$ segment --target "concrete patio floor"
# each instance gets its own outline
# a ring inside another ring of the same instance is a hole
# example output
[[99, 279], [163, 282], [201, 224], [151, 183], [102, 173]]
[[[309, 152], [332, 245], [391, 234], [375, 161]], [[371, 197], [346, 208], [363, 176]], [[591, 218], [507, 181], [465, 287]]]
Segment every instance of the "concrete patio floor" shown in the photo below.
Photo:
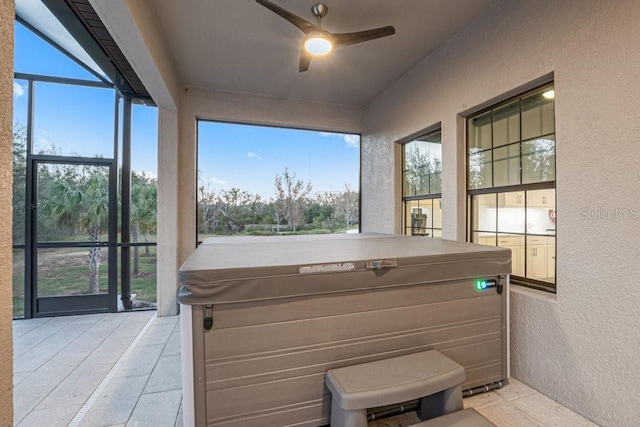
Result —
[[[158, 318], [153, 311], [32, 319], [14, 321], [14, 425], [24, 427], [86, 426], [90, 427], [135, 426], [169, 427], [182, 426], [181, 391], [180, 336], [178, 316]], [[464, 399], [465, 407], [474, 407], [498, 426], [555, 426], [570, 427], [595, 425], [568, 409], [514, 379], [510, 379], [510, 384], [502, 389]], [[414, 422], [411, 413], [394, 418], [370, 423], [370, 427], [402, 427]]]

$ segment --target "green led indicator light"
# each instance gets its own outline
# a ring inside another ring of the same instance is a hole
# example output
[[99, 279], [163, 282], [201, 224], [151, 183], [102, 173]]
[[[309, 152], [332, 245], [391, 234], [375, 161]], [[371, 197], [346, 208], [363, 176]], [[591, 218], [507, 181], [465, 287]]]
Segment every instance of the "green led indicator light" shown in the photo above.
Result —
[[497, 284], [495, 280], [491, 279], [492, 280], [482, 279], [476, 279], [475, 282], [475, 288], [480, 291], [497, 286]]

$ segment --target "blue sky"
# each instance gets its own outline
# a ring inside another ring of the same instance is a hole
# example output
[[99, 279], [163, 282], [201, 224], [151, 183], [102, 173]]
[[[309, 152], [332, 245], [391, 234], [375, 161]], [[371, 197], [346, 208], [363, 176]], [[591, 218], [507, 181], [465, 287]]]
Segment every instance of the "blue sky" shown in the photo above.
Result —
[[[260, 195], [265, 201], [273, 196], [275, 174], [281, 174], [287, 168], [299, 179], [312, 184], [314, 192], [342, 190], [347, 183], [356, 192], [359, 187], [359, 136], [324, 132], [211, 122], [200, 122], [198, 131], [199, 139], [198, 158], [200, 183], [218, 191], [235, 187]], [[55, 146], [58, 153], [65, 155], [73, 154], [90, 157], [98, 155], [111, 158], [113, 143], [114, 94], [112, 90], [45, 83], [38, 83], [35, 90], [34, 151]], [[94, 76], [42, 40], [20, 24], [16, 23], [15, 71], [19, 72], [75, 78], [96, 81]], [[132, 123], [132, 169], [157, 176], [157, 112], [155, 108], [134, 105]], [[14, 123], [25, 126], [27, 120], [27, 81], [14, 81]]]
[[[98, 155], [105, 157], [113, 157], [114, 107], [114, 90], [37, 82], [35, 91], [34, 134], [34, 152], [55, 146], [57, 153], [65, 155], [74, 154], [90, 157]], [[14, 63], [16, 72], [73, 78], [87, 80], [98, 81], [96, 77], [58, 51], [16, 21], [15, 30], [15, 41], [16, 45]], [[132, 113], [132, 170], [147, 172], [157, 177], [157, 108], [134, 105]], [[14, 123], [21, 127], [27, 124], [27, 107], [28, 87], [26, 81], [18, 80], [14, 82]]]
[[312, 183], [312, 193], [327, 191], [341, 191], [347, 183], [353, 191], [359, 189], [359, 136], [324, 132], [201, 121], [198, 126], [199, 143], [198, 154], [200, 185], [207, 185], [216, 190], [238, 188], [259, 194], [265, 201], [274, 196], [275, 192], [275, 174], [283, 175], [285, 168], [296, 175], [296, 179]]

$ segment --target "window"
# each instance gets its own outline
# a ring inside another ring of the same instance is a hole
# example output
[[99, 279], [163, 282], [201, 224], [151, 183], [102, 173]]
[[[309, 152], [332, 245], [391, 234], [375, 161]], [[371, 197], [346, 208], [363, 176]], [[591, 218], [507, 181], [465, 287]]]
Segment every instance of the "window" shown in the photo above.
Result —
[[439, 129], [404, 143], [402, 149], [402, 172], [403, 184], [402, 188], [404, 217], [404, 234], [411, 235], [428, 236], [440, 239], [442, 233], [441, 188], [442, 162], [441, 133]]
[[555, 292], [556, 252], [555, 132], [554, 105], [555, 93], [552, 83], [504, 102], [472, 116], [467, 119], [467, 161], [468, 193], [470, 201], [470, 216], [471, 241], [482, 244], [502, 246], [512, 250], [512, 282]]
[[197, 240], [218, 236], [316, 234], [341, 233], [357, 233], [359, 229], [359, 135], [204, 121], [198, 121]]

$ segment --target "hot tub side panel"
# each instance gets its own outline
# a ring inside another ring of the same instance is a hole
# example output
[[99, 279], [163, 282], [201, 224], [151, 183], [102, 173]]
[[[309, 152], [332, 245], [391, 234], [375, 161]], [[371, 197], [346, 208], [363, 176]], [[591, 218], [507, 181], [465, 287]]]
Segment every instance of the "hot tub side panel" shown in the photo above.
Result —
[[[245, 427], [272, 425], [318, 426], [329, 424], [330, 394], [324, 384], [325, 371], [331, 369], [435, 348], [465, 367], [466, 375], [464, 389], [506, 379], [505, 304], [506, 290], [500, 295], [493, 289], [477, 291], [473, 279], [454, 280], [378, 289], [351, 291], [309, 296], [215, 305], [212, 310], [214, 327], [206, 332], [203, 327], [202, 307], [194, 307], [193, 323], [194, 353], [202, 342], [205, 382], [201, 394], [206, 402], [206, 425]], [[194, 365], [195, 383], [199, 375]]]

